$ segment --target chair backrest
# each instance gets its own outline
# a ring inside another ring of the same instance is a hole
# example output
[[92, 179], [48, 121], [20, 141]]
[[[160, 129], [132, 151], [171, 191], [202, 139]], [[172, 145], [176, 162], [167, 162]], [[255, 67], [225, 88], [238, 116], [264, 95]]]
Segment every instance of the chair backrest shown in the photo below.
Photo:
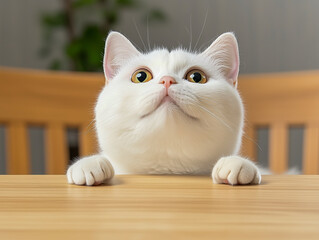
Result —
[[[12, 174], [30, 174], [30, 160], [29, 143], [27, 133], [27, 126], [38, 125], [45, 127], [46, 173], [51, 174], [64, 174], [68, 163], [68, 156], [66, 140], [66, 127], [77, 127], [80, 131], [79, 142], [80, 156], [92, 154], [97, 151], [94, 131], [89, 131], [88, 127], [94, 118], [93, 110], [97, 95], [104, 85], [104, 78], [102, 74], [75, 73], [27, 70], [0, 68], [0, 124], [6, 127], [7, 173]], [[265, 126], [269, 127], [270, 134], [269, 141], [269, 157], [270, 169], [277, 174], [287, 171], [288, 153], [288, 127], [295, 125], [301, 125], [305, 126], [303, 157], [303, 172], [307, 174], [319, 174], [319, 71], [304, 72], [269, 74], [241, 75], [239, 79], [239, 89], [244, 101], [246, 112], [246, 124], [242, 147], [242, 154], [255, 160], [257, 151], [256, 136], [257, 128]]]
[[319, 174], [319, 71], [308, 71], [306, 72], [299, 72], [268, 74], [244, 75], [240, 76], [239, 81], [239, 90], [244, 100], [246, 112], [246, 126], [245, 131], [246, 137], [243, 138], [242, 150], [243, 154], [248, 156], [253, 159], [256, 159], [256, 130], [260, 127], [268, 126], [269, 130], [269, 166], [272, 172], [277, 173], [282, 173], [288, 170], [288, 128], [291, 126], [303, 125], [304, 129], [302, 169], [304, 174]]
[[96, 152], [95, 133], [87, 129], [93, 127], [88, 127], [93, 119], [93, 110], [97, 95], [104, 85], [104, 79], [102, 74], [71, 73], [63, 72], [24, 70], [20, 69], [0, 68], [0, 124], [5, 126], [6, 132], [7, 174], [26, 174], [30, 173], [30, 157], [27, 127], [34, 125], [43, 126], [45, 130], [46, 173], [51, 174], [64, 174], [68, 163], [68, 156], [66, 140], [66, 127], [77, 127], [79, 130], [79, 152], [81, 156], [88, 155]]

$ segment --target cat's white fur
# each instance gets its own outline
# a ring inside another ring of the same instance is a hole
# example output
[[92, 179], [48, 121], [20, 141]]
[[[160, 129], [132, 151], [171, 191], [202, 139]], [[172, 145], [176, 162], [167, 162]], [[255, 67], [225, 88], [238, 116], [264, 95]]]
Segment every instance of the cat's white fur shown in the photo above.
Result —
[[[104, 60], [104, 69], [106, 80], [106, 84], [99, 96], [95, 110], [96, 116], [96, 126], [99, 144], [101, 150], [99, 154], [81, 159], [74, 163], [67, 171], [68, 183], [92, 185], [100, 183], [116, 174], [212, 174], [213, 182], [218, 183], [241, 184], [260, 183], [261, 177], [258, 168], [250, 161], [237, 155], [241, 142], [244, 114], [242, 101], [236, 89], [239, 65], [239, 60], [237, 42], [235, 36], [231, 33], [224, 33], [202, 53], [192, 53], [179, 49], [172, 51], [165, 49], [158, 49], [142, 55], [122, 34], [112, 31], [107, 38]], [[132, 73], [139, 68], [148, 68], [152, 73], [153, 79], [146, 83], [133, 83], [131, 79]], [[208, 80], [205, 84], [193, 83], [184, 79], [186, 73], [191, 69], [199, 69], [206, 73]], [[168, 88], [168, 94], [172, 100], [164, 101], [166, 90], [160, 79], [165, 76], [171, 76], [177, 81]]]

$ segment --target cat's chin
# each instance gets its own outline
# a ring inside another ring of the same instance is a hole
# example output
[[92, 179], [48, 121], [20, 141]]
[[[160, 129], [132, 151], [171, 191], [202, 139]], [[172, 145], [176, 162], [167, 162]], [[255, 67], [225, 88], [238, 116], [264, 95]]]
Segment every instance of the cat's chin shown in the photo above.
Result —
[[183, 110], [176, 102], [173, 98], [167, 95], [168, 96], [163, 97], [163, 98], [159, 103], [153, 110], [146, 114], [140, 117], [142, 118], [142, 119], [147, 117], [151, 115], [161, 108], [166, 108], [166, 110], [168, 109], [171, 111], [178, 111], [185, 116], [190, 119], [195, 120], [199, 120], [199, 119], [195, 117], [190, 115]]

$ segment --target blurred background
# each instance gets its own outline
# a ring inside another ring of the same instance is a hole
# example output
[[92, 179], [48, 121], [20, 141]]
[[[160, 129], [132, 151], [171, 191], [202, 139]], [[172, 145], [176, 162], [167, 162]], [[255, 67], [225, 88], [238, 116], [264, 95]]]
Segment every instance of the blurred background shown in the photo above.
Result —
[[[279, 1], [273, 0], [212, 0], [208, 1], [182, 0], [84, 0], [29, 0], [25, 1], [13, 0], [0, 0], [0, 65], [6, 66], [44, 69], [51, 68], [71, 70], [100, 70], [102, 56], [101, 47], [109, 30], [119, 31], [125, 35], [140, 49], [144, 50], [154, 46], [165, 46], [171, 49], [182, 46], [188, 49], [192, 41], [191, 48], [197, 50], [202, 49], [220, 34], [227, 31], [234, 31], [239, 42], [241, 61], [241, 73], [273, 72], [312, 69], [317, 69], [319, 60], [319, 0], [283, 0]], [[88, 60], [78, 63], [74, 63], [73, 59], [80, 56], [85, 56]], [[80, 66], [83, 62], [92, 66]], [[92, 57], [85, 55], [91, 50]], [[144, 43], [139, 38], [139, 32]]]
[[[139, 50], [146, 51], [150, 48], [164, 46], [170, 49], [182, 47], [196, 51], [204, 50], [217, 36], [224, 32], [231, 31], [235, 33], [238, 39], [241, 59], [240, 73], [244, 74], [318, 69], [319, 59], [319, 1], [315, 0], [266, 0], [203, 0], [199, 1], [191, 0], [41, 0], [0, 0], [0, 66], [24, 68], [98, 72], [102, 70], [102, 62], [104, 42], [108, 32], [112, 30], [119, 31], [129, 38]], [[303, 127], [295, 127], [290, 129], [290, 146], [291, 166], [295, 166], [301, 169]], [[258, 157], [262, 165], [267, 165], [267, 151], [261, 151], [268, 148], [268, 133], [267, 129], [260, 128], [257, 133], [259, 146]], [[71, 128], [67, 132], [70, 155], [71, 159], [78, 155], [77, 140], [78, 132]], [[36, 127], [30, 130], [31, 144], [36, 149], [43, 143], [43, 130]], [[45, 166], [41, 162], [45, 153], [32, 149], [33, 161], [38, 161], [38, 168], [32, 169], [33, 173], [44, 173]], [[4, 150], [4, 127], [0, 127], [0, 159], [5, 159]], [[5, 161], [1, 160], [0, 165], [0, 173], [5, 173]]]

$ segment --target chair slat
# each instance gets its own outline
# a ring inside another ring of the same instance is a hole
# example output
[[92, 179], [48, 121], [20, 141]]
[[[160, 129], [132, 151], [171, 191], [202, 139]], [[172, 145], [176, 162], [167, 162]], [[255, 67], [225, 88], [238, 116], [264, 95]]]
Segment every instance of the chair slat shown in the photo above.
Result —
[[7, 144], [7, 153], [8, 158], [7, 169], [8, 174], [30, 174], [30, 156], [29, 152], [28, 139], [27, 128], [25, 124], [21, 122], [13, 122], [8, 125]]
[[241, 155], [248, 158], [253, 161], [257, 161], [256, 150], [257, 146], [256, 139], [256, 129], [252, 126], [246, 126], [244, 132], [242, 139]]
[[287, 171], [288, 161], [288, 132], [286, 124], [280, 123], [276, 123], [270, 126], [269, 148], [269, 162], [271, 171], [275, 173], [282, 173], [286, 171]]
[[306, 174], [319, 174], [319, 125], [317, 124], [310, 124], [306, 126], [304, 138], [303, 159], [303, 173]]
[[66, 138], [66, 134], [64, 126], [60, 124], [49, 124], [46, 130], [46, 155], [47, 165], [46, 163], [47, 169], [46, 168], [47, 174], [63, 174], [66, 172], [68, 156], [67, 143]]
[[86, 127], [89, 125], [86, 125], [80, 128], [80, 137], [79, 141], [80, 147], [80, 155], [81, 157], [90, 155], [98, 153], [97, 152], [97, 144], [95, 135], [95, 131], [89, 127], [90, 128]]

